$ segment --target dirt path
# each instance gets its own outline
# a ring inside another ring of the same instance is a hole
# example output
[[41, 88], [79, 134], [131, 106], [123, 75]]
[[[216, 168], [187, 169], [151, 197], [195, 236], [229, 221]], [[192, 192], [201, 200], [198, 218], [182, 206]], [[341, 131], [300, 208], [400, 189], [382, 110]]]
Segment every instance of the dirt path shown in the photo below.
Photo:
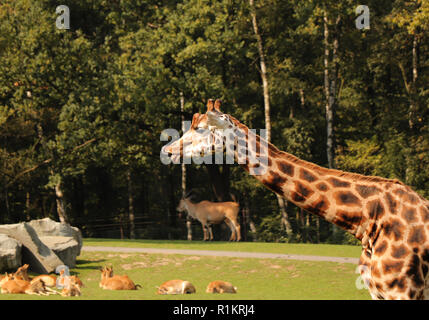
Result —
[[102, 251], [115, 252], [138, 253], [167, 254], [197, 255], [206, 256], [214, 256], [250, 258], [279, 259], [310, 261], [322, 261], [342, 263], [347, 263], [358, 264], [358, 258], [340, 257], [319, 256], [303, 255], [280, 254], [276, 253], [247, 252], [231, 251], [198, 250], [182, 249], [168, 249], [146, 248], [111, 247], [105, 246], [83, 246], [82, 251]]

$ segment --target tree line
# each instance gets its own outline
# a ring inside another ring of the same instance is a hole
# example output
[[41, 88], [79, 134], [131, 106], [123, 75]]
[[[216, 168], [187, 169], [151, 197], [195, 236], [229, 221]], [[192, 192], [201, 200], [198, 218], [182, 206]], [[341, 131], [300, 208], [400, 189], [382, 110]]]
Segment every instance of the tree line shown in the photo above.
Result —
[[[398, 1], [369, 0], [362, 3], [369, 8], [369, 28], [357, 28], [356, 2], [350, 0], [330, 1], [303, 0], [209, 1], [192, 0], [172, 1], [139, 0], [125, 1], [85, 0], [63, 1], [70, 11], [70, 29], [56, 27], [56, 1], [4, 0], [0, 5], [0, 223], [11, 223], [45, 217], [49, 217], [80, 227], [86, 237], [185, 239], [193, 232], [194, 239], [201, 238], [199, 227], [176, 212], [176, 206], [185, 191], [194, 190], [195, 200], [227, 201], [235, 198], [240, 203], [243, 239], [261, 241], [354, 243], [352, 239], [341, 231], [276, 196], [235, 165], [163, 165], [159, 158], [161, 146], [160, 133], [167, 128], [182, 129], [182, 121], [191, 120], [194, 112], [203, 112], [208, 97], [223, 100], [223, 111], [231, 114], [250, 128], [268, 128], [270, 141], [280, 149], [322, 166], [401, 180], [425, 197], [429, 198], [429, 113], [428, 68], [429, 0]], [[219, 227], [218, 232], [226, 239], [225, 230]]]

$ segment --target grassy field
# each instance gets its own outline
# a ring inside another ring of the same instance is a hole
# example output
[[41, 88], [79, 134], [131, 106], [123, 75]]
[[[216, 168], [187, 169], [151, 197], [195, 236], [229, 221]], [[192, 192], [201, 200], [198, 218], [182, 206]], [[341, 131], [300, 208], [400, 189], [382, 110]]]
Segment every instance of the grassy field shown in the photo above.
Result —
[[103, 239], [91, 239], [89, 238], [84, 240], [84, 245], [93, 246], [127, 247], [142, 248], [157, 248], [180, 249], [211, 250], [231, 251], [254, 252], [276, 253], [287, 254], [313, 255], [324, 256], [347, 257], [352, 257], [359, 258], [361, 251], [361, 247], [349, 245], [313, 244], [291, 243], [293, 244], [281, 243], [249, 242], [236, 242], [214, 241], [213, 242], [177, 240], [173, 241], [165, 240], [129, 240]]
[[[358, 276], [355, 265], [326, 262], [314, 262], [272, 259], [209, 257], [194, 255], [173, 255], [134, 253], [96, 252], [83, 252], [78, 258], [77, 265], [71, 272], [80, 277], [86, 286], [82, 290], [82, 296], [69, 298], [54, 296], [45, 297], [22, 295], [0, 295], [0, 299], [91, 299], [96, 300], [105, 299], [134, 300], [193, 300], [226, 299], [249, 300], [323, 299], [353, 299], [370, 299], [368, 291], [357, 289], [355, 284]], [[206, 243], [171, 241], [122, 241], [88, 239], [84, 241], [84, 245], [94, 245], [140, 247], [155, 247], [222, 250], [234, 250], [258, 252], [277, 252], [295, 254], [299, 253], [303, 254], [337, 256], [358, 257], [359, 247], [318, 245], [300, 245], [256, 243]], [[136, 291], [109, 291], [100, 289], [98, 285], [100, 277], [99, 268], [104, 265], [113, 265], [116, 274], [127, 274], [137, 283], [143, 287]], [[197, 289], [197, 294], [174, 296], [157, 296], [155, 287], [170, 279], [181, 279], [191, 281]], [[238, 287], [238, 293], [219, 295], [205, 293], [206, 285], [212, 280], [226, 280]]]

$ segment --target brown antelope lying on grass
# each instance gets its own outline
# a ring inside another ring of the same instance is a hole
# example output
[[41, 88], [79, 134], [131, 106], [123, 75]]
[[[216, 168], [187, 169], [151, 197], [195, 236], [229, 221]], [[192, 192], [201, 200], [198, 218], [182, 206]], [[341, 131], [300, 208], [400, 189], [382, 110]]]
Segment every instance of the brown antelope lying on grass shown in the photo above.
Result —
[[6, 274], [6, 275], [1, 281], [1, 294], [29, 294], [42, 295], [59, 294], [58, 292], [48, 287], [44, 284], [43, 280], [39, 279], [31, 282], [29, 281], [15, 278], [15, 276]]
[[81, 292], [80, 288], [82, 283], [80, 281], [76, 276], [68, 276], [66, 281], [64, 281], [64, 286], [61, 292], [62, 297], [63, 296], [81, 296]]
[[56, 285], [57, 277], [54, 275], [49, 275], [45, 274], [43, 275], [39, 275], [31, 279], [28, 275], [28, 269], [29, 265], [28, 264], [24, 264], [24, 265], [17, 269], [17, 270], [13, 275], [15, 279], [25, 280], [30, 282], [33, 283], [37, 282], [39, 280], [43, 280], [45, 286], [50, 287], [55, 287]]
[[219, 281], [214, 281], [208, 284], [206, 291], [206, 293], [235, 293], [237, 292], [237, 288], [232, 285], [231, 283], [223, 281], [221, 281], [217, 280]]
[[239, 241], [241, 240], [240, 225], [237, 220], [239, 209], [239, 204], [235, 202], [213, 202], [204, 200], [198, 203], [191, 202], [190, 198], [186, 197], [180, 200], [180, 202], [177, 208], [179, 212], [187, 211], [190, 216], [199, 221], [202, 225], [204, 236], [204, 240], [209, 240], [208, 231], [210, 235], [210, 240], [213, 240], [213, 234], [210, 224], [218, 224], [225, 222], [232, 232], [229, 240]]
[[27, 264], [25, 264], [23, 265], [17, 269], [17, 270], [13, 275], [14, 278], [16, 279], [30, 281], [30, 279], [28, 275], [28, 269], [29, 265]]
[[133, 281], [126, 275], [113, 275], [113, 267], [104, 267], [100, 270], [101, 272], [101, 280], [99, 284], [100, 287], [107, 290], [137, 290], [137, 287], [141, 287], [139, 284], [135, 285]]
[[163, 295], [166, 294], [191, 294], [196, 292], [196, 290], [193, 284], [187, 281], [179, 280], [171, 280], [164, 283], [159, 287], [157, 287], [157, 294]]
[[76, 285], [80, 288], [84, 287], [84, 285], [80, 279], [76, 276], [75, 275], [71, 276], [65, 275], [64, 273], [64, 269], [62, 270], [60, 270], [60, 277], [59, 275], [58, 283], [61, 287], [65, 287], [70, 280]]

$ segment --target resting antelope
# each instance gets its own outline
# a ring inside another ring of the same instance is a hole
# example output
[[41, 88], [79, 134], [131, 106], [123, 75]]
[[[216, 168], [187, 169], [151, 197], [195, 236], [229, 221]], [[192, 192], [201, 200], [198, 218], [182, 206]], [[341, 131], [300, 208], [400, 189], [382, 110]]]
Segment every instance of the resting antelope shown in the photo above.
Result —
[[219, 281], [214, 281], [208, 284], [206, 291], [208, 293], [235, 293], [237, 292], [237, 288], [232, 285], [231, 283], [223, 281], [221, 281], [217, 280]]
[[137, 290], [137, 287], [141, 287], [139, 284], [135, 285], [133, 281], [126, 275], [113, 275], [113, 268], [105, 267], [100, 270], [101, 272], [101, 280], [99, 284], [100, 287], [107, 290]]
[[198, 203], [193, 203], [190, 199], [185, 197], [180, 202], [177, 208], [179, 212], [187, 211], [190, 216], [199, 221], [202, 225], [204, 236], [204, 241], [209, 240], [209, 234], [210, 236], [210, 240], [213, 240], [213, 234], [210, 224], [218, 224], [225, 222], [231, 230], [231, 236], [229, 240], [239, 241], [241, 240], [240, 225], [237, 220], [239, 211], [239, 204], [235, 202], [212, 202], [204, 200]]
[[6, 274], [6, 276], [2, 279], [1, 288], [1, 294], [28, 294], [43, 295], [58, 294], [58, 292], [45, 286], [45, 283], [40, 279], [31, 282], [24, 280], [16, 279], [14, 275], [10, 275]]
[[157, 294], [162, 294], [160, 295], [169, 294], [191, 294], [196, 292], [196, 290], [192, 283], [188, 282], [189, 281], [177, 280], [171, 280], [164, 283], [159, 287], [158, 286]]
[[44, 285], [48, 287], [55, 287], [57, 278], [53, 275], [39, 275], [31, 279], [28, 275], [28, 269], [29, 265], [27, 264], [22, 265], [24, 266], [19, 267], [15, 273], [13, 275], [14, 279], [30, 281], [31, 283], [35, 283], [39, 280], [43, 280]]
[[[70, 280], [74, 282], [74, 284], [78, 286], [80, 288], [84, 286], [82, 282], [77, 276], [73, 275], [74, 276], [65, 275], [64, 269], [61, 269], [59, 273], [60, 275], [58, 279], [58, 282], [59, 286], [63, 287], [67, 287], [66, 286]], [[51, 276], [49, 277], [53, 277], [52, 280], [55, 277]], [[44, 277], [44, 275], [43, 275], [40, 277]], [[56, 286], [56, 281], [55, 284]]]
[[29, 265], [27, 264], [22, 265], [24, 266], [19, 267], [15, 273], [13, 275], [14, 278], [17, 279], [23, 280], [30, 281], [30, 279], [28, 275], [28, 269]]
[[67, 280], [61, 292], [61, 295], [64, 296], [81, 296], [81, 289], [80, 291], [81, 286], [77, 280], [81, 281], [75, 276], [69, 276], [71, 277], [67, 277]]

